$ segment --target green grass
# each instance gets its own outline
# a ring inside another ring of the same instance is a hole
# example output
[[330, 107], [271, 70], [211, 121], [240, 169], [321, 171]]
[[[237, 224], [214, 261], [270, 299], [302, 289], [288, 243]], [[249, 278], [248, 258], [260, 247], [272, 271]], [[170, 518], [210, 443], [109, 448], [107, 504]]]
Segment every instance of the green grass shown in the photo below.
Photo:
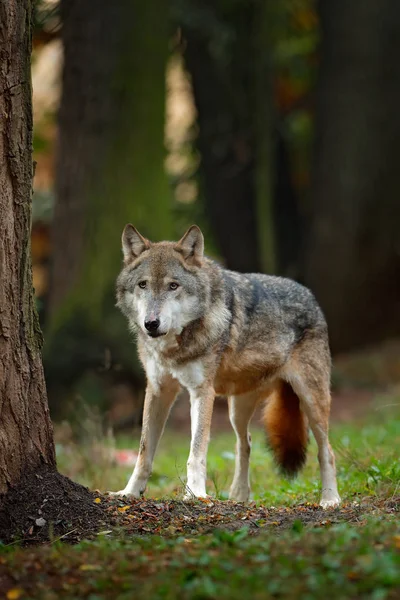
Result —
[[[400, 488], [400, 410], [385, 407], [383, 402], [363, 420], [348, 424], [335, 424], [331, 431], [331, 442], [336, 454], [339, 489], [343, 500], [349, 501], [357, 497], [395, 494]], [[305, 501], [318, 502], [320, 493], [320, 484], [316, 445], [312, 437], [309, 447], [307, 465], [297, 479], [290, 481], [283, 479], [278, 473], [266, 448], [264, 433], [257, 427], [252, 428], [251, 480], [254, 500], [269, 505], [294, 505]], [[73, 444], [62, 448], [58, 454], [59, 470], [73, 479], [91, 488], [103, 491], [123, 489], [133, 467], [115, 466], [104, 451], [104, 446], [133, 449], [139, 449], [139, 433], [132, 437], [124, 436], [117, 439], [104, 440], [92, 422], [88, 427], [86, 443], [79, 446]], [[153, 473], [145, 495], [149, 497], [181, 496], [186, 475], [186, 463], [189, 450], [190, 437], [167, 429], [162, 439], [155, 459]], [[208, 457], [208, 493], [220, 499], [226, 499], [233, 476], [235, 443], [234, 433], [230, 431], [215, 435], [211, 438]]]
[[[206, 535], [173, 537], [143, 536], [128, 536], [122, 531], [98, 535], [96, 540], [71, 546], [58, 542], [42, 548], [17, 549], [13, 546], [0, 548], [0, 580], [11, 598], [40, 598], [44, 600], [83, 598], [90, 600], [106, 599], [227, 600], [276, 598], [314, 600], [321, 599], [367, 598], [374, 600], [400, 597], [400, 530], [398, 516], [400, 489], [400, 412], [397, 408], [378, 407], [365, 421], [333, 426], [331, 436], [337, 459], [339, 487], [345, 505], [342, 511], [327, 512], [318, 525], [301, 523], [301, 512], [288, 531], [267, 526], [252, 536], [246, 529], [235, 531], [215, 531]], [[293, 507], [305, 501], [319, 501], [319, 480], [315, 443], [311, 444], [306, 468], [296, 481], [289, 482], [279, 477], [265, 448], [262, 431], [254, 430], [251, 474], [254, 498], [258, 504]], [[101, 440], [92, 423], [86, 444], [59, 447], [59, 466], [62, 471], [92, 488], [121, 489], [132, 469], [113, 465], [103, 446], [137, 447], [138, 439]], [[190, 438], [168, 430], [160, 445], [148, 491], [148, 497], [175, 497], [181, 493]], [[234, 437], [229, 432], [213, 436], [210, 445], [208, 467], [209, 477], [208, 492], [220, 498], [226, 498], [233, 473]], [[346, 523], [346, 502], [369, 505], [369, 510]], [[387, 499], [393, 499], [393, 509], [379, 509]]]

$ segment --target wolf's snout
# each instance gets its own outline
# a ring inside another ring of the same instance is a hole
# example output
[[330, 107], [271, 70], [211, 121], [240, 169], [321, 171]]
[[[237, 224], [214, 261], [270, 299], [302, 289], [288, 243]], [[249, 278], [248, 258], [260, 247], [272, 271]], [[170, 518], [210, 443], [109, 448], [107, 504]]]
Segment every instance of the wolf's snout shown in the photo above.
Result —
[[145, 321], [145, 326], [146, 330], [150, 333], [155, 333], [158, 329], [160, 325], [160, 320], [158, 319], [153, 319], [155, 320], [151, 320]]

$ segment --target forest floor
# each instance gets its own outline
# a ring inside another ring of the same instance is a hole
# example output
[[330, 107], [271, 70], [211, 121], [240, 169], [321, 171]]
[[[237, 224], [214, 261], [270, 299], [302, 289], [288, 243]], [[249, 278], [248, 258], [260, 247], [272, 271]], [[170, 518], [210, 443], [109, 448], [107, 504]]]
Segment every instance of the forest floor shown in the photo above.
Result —
[[[56, 498], [45, 472], [35, 473], [35, 482], [28, 482], [24, 494], [17, 502], [24, 507], [19, 535], [0, 544], [0, 598], [54, 600], [59, 598], [118, 599], [201, 599], [286, 598], [291, 599], [400, 598], [400, 393], [394, 384], [389, 391], [379, 393], [367, 380], [365, 387], [339, 393], [331, 430], [331, 439], [337, 458], [339, 488], [343, 501], [339, 508], [325, 511], [318, 506], [320, 487], [315, 443], [311, 441], [306, 468], [295, 481], [286, 481], [279, 476], [265, 447], [263, 432], [255, 426], [252, 431], [253, 441], [251, 466], [252, 502], [248, 504], [228, 502], [227, 497], [234, 466], [234, 435], [224, 426], [227, 414], [216, 415], [208, 458], [208, 499], [186, 503], [181, 500], [189, 442], [187, 423], [167, 430], [161, 442], [145, 498], [134, 500], [107, 496], [103, 491], [121, 489], [132, 468], [138, 446], [138, 435], [105, 436], [95, 418], [88, 419], [85, 435], [80, 442], [72, 439], [68, 425], [56, 429], [59, 471], [94, 491], [90, 494], [81, 487], [64, 480]], [[34, 505], [30, 500], [30, 485], [41, 485], [42, 501]], [[81, 511], [75, 513], [81, 496]]]

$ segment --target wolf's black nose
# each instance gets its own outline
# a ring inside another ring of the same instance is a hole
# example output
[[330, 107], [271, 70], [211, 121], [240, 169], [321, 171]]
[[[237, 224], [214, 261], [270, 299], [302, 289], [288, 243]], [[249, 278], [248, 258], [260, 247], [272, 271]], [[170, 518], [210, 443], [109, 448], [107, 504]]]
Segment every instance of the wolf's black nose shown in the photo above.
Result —
[[145, 326], [146, 330], [150, 332], [154, 332], [158, 329], [160, 324], [160, 320], [158, 319], [154, 320], [148, 321], [145, 322]]

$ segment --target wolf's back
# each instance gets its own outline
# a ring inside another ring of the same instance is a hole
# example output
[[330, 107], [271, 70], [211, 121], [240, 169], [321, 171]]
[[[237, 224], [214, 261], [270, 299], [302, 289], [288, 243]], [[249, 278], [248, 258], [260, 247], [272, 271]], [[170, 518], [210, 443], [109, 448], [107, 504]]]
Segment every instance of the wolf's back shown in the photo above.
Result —
[[233, 305], [234, 319], [243, 324], [244, 329], [243, 333], [246, 340], [251, 337], [255, 339], [266, 334], [268, 340], [280, 335], [295, 342], [300, 341], [306, 331], [318, 331], [320, 335], [327, 337], [327, 331], [325, 318], [312, 292], [307, 288], [291, 279], [260, 274], [242, 274], [222, 269], [224, 284], [230, 299], [227, 303]]

